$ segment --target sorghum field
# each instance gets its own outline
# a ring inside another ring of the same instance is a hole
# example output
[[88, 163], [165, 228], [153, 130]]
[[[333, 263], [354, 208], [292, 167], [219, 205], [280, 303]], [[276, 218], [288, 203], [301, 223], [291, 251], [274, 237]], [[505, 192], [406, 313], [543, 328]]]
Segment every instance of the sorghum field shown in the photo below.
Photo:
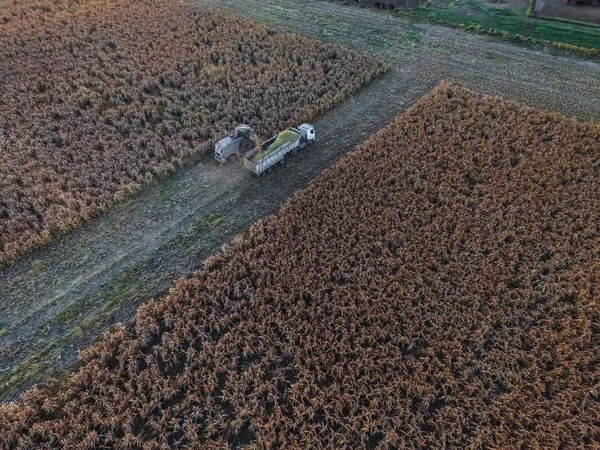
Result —
[[188, 159], [203, 152], [240, 122], [251, 123], [263, 137], [316, 116], [386, 69], [382, 62], [342, 48], [281, 32], [256, 23], [231, 17], [215, 10], [197, 9], [183, 0], [82, 0], [16, 0], [0, 3], [0, 155], [0, 266], [31, 248], [49, 241], [53, 232], [71, 228], [95, 212], [136, 189], [141, 182], [174, 169]]
[[259, 223], [211, 259], [194, 276], [177, 282], [166, 298], [150, 302], [138, 311], [135, 323], [106, 334], [100, 343], [82, 352], [82, 366], [68, 378], [29, 390], [20, 401], [0, 408], [0, 443], [6, 448], [199, 448], [378, 448], [592, 448], [600, 441], [600, 264], [599, 219], [600, 127], [480, 94], [445, 83], [299, 193], [274, 216]]

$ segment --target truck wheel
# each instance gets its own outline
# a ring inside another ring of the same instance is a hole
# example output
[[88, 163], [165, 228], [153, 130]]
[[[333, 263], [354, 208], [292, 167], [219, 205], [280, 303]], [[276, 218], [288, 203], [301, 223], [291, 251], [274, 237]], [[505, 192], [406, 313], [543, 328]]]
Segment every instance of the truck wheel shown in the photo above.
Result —
[[227, 159], [228, 163], [236, 163], [238, 159], [238, 155], [236, 153], [232, 153]]
[[285, 158], [282, 158], [279, 162], [279, 164], [283, 165], [285, 162]]

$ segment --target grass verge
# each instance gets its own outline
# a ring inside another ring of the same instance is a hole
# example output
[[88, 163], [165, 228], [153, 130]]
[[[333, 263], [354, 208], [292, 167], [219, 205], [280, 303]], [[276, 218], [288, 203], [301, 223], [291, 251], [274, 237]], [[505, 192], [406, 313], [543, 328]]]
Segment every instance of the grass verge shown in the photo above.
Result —
[[[66, 371], [57, 369], [66, 349], [77, 348], [91, 343], [108, 328], [114, 323], [120, 312], [134, 292], [145, 282], [138, 277], [133, 269], [128, 269], [118, 275], [114, 283], [105, 290], [98, 298], [90, 299], [82, 299], [69, 305], [56, 314], [51, 320], [51, 324], [58, 324], [64, 327], [65, 332], [60, 337], [51, 337], [35, 344], [28, 352], [29, 356], [13, 366], [8, 370], [0, 374], [0, 397], [8, 398], [25, 386], [36, 383], [46, 378], [59, 376]], [[38, 329], [38, 333], [44, 333], [44, 329]]]
[[473, 32], [501, 37], [507, 39], [532, 44], [542, 44], [547, 46], [590, 57], [600, 57], [600, 28], [594, 25], [570, 21], [560, 21], [537, 17], [533, 17], [533, 7], [531, 3], [524, 15], [510, 9], [501, 9], [487, 6], [476, 0], [457, 0], [444, 3], [428, 3], [417, 9], [408, 12], [404, 11], [398, 14], [412, 17], [418, 20], [464, 29]]

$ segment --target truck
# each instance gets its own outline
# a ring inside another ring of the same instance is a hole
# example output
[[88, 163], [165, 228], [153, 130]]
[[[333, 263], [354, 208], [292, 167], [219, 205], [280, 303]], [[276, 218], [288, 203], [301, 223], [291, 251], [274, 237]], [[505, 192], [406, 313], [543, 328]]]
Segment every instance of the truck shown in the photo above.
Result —
[[296, 128], [291, 127], [261, 143], [253, 129], [246, 125], [240, 125], [228, 136], [218, 141], [215, 147], [215, 159], [220, 162], [234, 162], [241, 158], [245, 167], [258, 176], [270, 171], [275, 164], [284, 162], [287, 153], [294, 154], [316, 141], [316, 132], [313, 125], [305, 123]]

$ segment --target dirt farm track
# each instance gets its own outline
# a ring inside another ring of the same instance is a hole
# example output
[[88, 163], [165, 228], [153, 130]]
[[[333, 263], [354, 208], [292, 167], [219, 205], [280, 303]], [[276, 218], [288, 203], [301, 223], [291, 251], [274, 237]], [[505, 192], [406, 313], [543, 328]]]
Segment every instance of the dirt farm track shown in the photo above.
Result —
[[313, 0], [196, 0], [198, 7], [219, 6], [241, 16], [256, 19], [319, 39], [343, 44], [381, 56], [395, 65], [391, 72], [315, 122], [319, 140], [316, 145], [263, 179], [253, 178], [239, 167], [221, 167], [208, 156], [174, 176], [145, 190], [141, 195], [112, 209], [44, 249], [33, 253], [0, 273], [0, 401], [13, 399], [26, 387], [70, 366], [76, 361], [78, 348], [95, 340], [114, 323], [130, 319], [138, 305], [164, 292], [173, 280], [201, 266], [204, 259], [257, 220], [273, 212], [295, 192], [357, 145], [405, 110], [441, 80], [449, 80], [466, 85], [481, 93], [496, 94], [528, 105], [555, 110], [582, 120], [600, 120], [600, 63], [514, 45], [508, 42], [431, 25], [421, 25], [378, 11]]

